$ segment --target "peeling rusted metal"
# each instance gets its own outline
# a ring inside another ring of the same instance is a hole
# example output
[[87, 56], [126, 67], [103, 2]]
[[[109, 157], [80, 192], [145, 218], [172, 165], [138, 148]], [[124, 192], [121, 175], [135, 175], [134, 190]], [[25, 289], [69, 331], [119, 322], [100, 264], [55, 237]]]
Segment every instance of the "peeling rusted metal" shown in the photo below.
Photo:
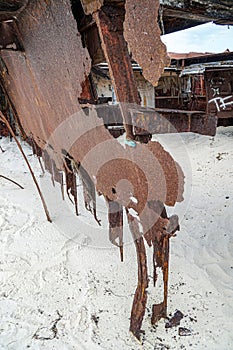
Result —
[[123, 261], [123, 207], [119, 203], [115, 201], [111, 201], [107, 200], [108, 208], [109, 231], [109, 238], [112, 243], [120, 248], [121, 261]]
[[93, 181], [88, 173], [83, 167], [80, 163], [76, 168], [76, 169], [78, 173], [81, 178], [83, 187], [83, 191], [85, 208], [93, 214], [95, 221], [99, 224], [97, 225], [101, 225], [101, 220], [99, 220], [97, 216], [96, 197], [95, 185]]
[[[59, 2], [46, 2], [42, 0], [28, 3], [27, 10], [22, 12], [18, 21], [18, 25], [21, 35], [26, 54], [20, 52], [6, 51], [1, 51], [1, 56], [5, 63], [8, 71], [4, 76], [4, 85], [7, 86], [7, 90], [12, 102], [16, 109], [24, 129], [27, 134], [32, 136], [38, 145], [43, 149], [50, 136], [60, 123], [79, 110], [79, 105], [77, 99], [82, 90], [81, 85], [90, 71], [90, 61], [87, 49], [83, 48], [80, 36], [77, 36], [77, 26], [72, 14], [69, 0], [63, 0]], [[62, 160], [60, 160], [60, 168], [62, 165]]]
[[152, 324], [156, 323], [162, 318], [167, 318], [167, 309], [168, 287], [169, 260], [169, 237], [174, 236], [176, 231], [179, 230], [179, 226], [178, 217], [174, 215], [168, 218], [166, 210], [162, 202], [160, 201], [148, 201], [148, 207], [154, 211], [158, 215], [158, 219], [150, 230], [146, 233], [145, 237], [149, 245], [153, 245], [153, 256], [154, 272], [153, 277], [154, 285], [155, 287], [158, 276], [157, 268], [161, 268], [163, 274], [164, 290], [164, 298], [162, 303], [158, 304], [154, 304], [152, 308], [152, 316], [151, 320]]
[[76, 176], [74, 172], [72, 167], [72, 163], [69, 156], [68, 158], [66, 155], [64, 162], [65, 161], [64, 169], [65, 173], [66, 181], [66, 190], [68, 197], [71, 201], [73, 204], [73, 202], [70, 196], [71, 195], [73, 196], [74, 200], [75, 209], [76, 215], [79, 215], [78, 210], [78, 202], [77, 191]]
[[137, 222], [133, 216], [127, 211], [127, 215], [128, 219], [129, 227], [133, 236], [137, 254], [138, 270], [138, 281], [137, 288], [135, 293], [134, 298], [131, 314], [130, 326], [130, 330], [136, 338], [140, 340], [140, 332], [143, 319], [145, 313], [147, 298], [148, 279], [147, 264], [146, 251], [144, 243], [144, 239], [140, 233], [139, 226]]
[[144, 77], [153, 85], [156, 85], [163, 71], [165, 66], [169, 64], [170, 60], [167, 54], [166, 47], [161, 40], [160, 36], [161, 34], [157, 20], [160, 0], [143, 0], [145, 1], [126, 0], [125, 6], [126, 10], [125, 22], [124, 23], [124, 36], [135, 61], [141, 66]]
[[[105, 162], [96, 175], [97, 182], [96, 186], [98, 192], [102, 193], [110, 200], [119, 201], [124, 206], [128, 205], [132, 191], [138, 202], [130, 204], [133, 209], [140, 215], [145, 208], [147, 201], [156, 199], [160, 200], [168, 205], [173, 206], [178, 202], [183, 200], [183, 196], [184, 176], [179, 166], [158, 142], [150, 142], [145, 145], [137, 144], [136, 150], [129, 147], [125, 150], [121, 145], [119, 149], [115, 145], [115, 155], [113, 159]], [[111, 148], [110, 141], [107, 146]], [[122, 178], [126, 181], [121, 182]]]

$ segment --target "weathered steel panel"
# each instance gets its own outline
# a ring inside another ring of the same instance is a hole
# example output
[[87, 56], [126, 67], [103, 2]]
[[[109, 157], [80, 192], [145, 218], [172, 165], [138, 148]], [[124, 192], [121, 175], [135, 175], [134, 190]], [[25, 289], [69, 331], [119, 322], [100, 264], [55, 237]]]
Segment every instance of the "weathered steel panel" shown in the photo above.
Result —
[[[18, 23], [22, 38], [25, 50], [25, 54], [18, 52], [8, 52], [2, 51], [1, 56], [6, 65], [8, 72], [4, 77], [8, 92], [17, 111], [23, 126], [27, 134], [32, 136], [37, 143], [43, 148], [50, 136], [58, 125], [80, 109], [77, 98], [81, 91], [81, 84], [90, 71], [90, 62], [87, 50], [82, 47], [81, 39], [77, 31], [77, 25], [72, 14], [69, 1], [65, 0], [53, 2], [38, 0], [39, 1], [29, 3], [27, 10], [21, 13]], [[54, 149], [60, 145], [53, 144]], [[78, 119], [76, 126], [78, 128]]]
[[124, 37], [128, 43], [129, 49], [132, 53], [133, 57], [142, 68], [143, 75], [152, 85], [156, 85], [165, 67], [170, 61], [167, 55], [166, 47], [161, 40], [160, 36], [161, 34], [157, 21], [159, 5], [159, 0], [148, 0], [144, 1], [126, 0], [125, 9], [126, 7], [126, 15], [124, 25]]

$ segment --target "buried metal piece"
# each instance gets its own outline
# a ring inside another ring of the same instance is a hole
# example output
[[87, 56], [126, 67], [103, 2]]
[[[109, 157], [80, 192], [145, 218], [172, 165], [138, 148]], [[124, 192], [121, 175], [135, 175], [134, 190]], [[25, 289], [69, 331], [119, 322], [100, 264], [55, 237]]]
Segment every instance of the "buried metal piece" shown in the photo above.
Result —
[[179, 327], [178, 332], [179, 336], [188, 336], [192, 335], [192, 331], [189, 329], [183, 327]]
[[172, 317], [167, 321], [169, 322], [166, 322], [165, 327], [166, 328], [170, 328], [175, 327], [179, 325], [181, 320], [184, 316], [182, 312], [178, 310], [176, 310], [176, 311]]

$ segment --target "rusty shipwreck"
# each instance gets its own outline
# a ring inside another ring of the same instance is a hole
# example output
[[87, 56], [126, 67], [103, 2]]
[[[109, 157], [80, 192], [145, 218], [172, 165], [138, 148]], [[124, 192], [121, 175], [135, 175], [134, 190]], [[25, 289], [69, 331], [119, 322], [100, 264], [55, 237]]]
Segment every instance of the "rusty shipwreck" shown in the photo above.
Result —
[[[131, 315], [130, 330], [139, 339], [147, 298], [148, 276], [145, 242], [153, 247], [154, 285], [157, 279], [158, 268], [162, 269], [164, 284], [164, 302], [153, 305], [152, 324], [167, 316], [167, 294], [169, 259], [169, 238], [179, 230], [178, 216], [168, 217], [165, 205], [173, 206], [183, 199], [184, 176], [180, 167], [159, 143], [150, 141], [153, 133], [190, 131], [214, 136], [218, 118], [225, 106], [231, 108], [230, 101], [216, 99], [222, 80], [221, 74], [208, 71], [207, 78], [214, 84], [208, 93], [209, 101], [214, 99], [207, 109], [194, 104], [187, 107], [159, 105], [163, 99], [157, 84], [165, 68], [170, 64], [165, 45], [161, 42], [160, 35], [210, 21], [222, 24], [233, 24], [233, 11], [230, 0], [219, 1], [199, 0], [194, 1], [152, 0], [139, 1], [99, 0], [8, 0], [0, 2], [0, 87], [2, 122], [0, 128], [1, 134], [8, 135], [4, 117], [16, 132], [29, 142], [38, 156], [43, 158], [46, 169], [52, 174], [52, 178], [63, 186], [63, 171], [68, 196], [73, 198], [77, 216], [79, 212], [76, 182], [76, 174], [82, 179], [86, 209], [92, 212], [97, 225], [100, 223], [96, 206], [96, 193], [105, 197], [108, 208], [110, 242], [120, 247], [120, 254], [123, 261], [123, 212], [125, 210], [136, 248], [138, 265], [138, 285], [135, 293]], [[142, 106], [134, 76], [132, 62], [140, 65], [144, 78], [157, 88], [157, 108], [146, 108]], [[99, 98], [93, 83], [93, 74], [106, 77], [106, 73], [101, 70], [99, 64], [104, 62], [108, 64], [109, 76], [118, 104], [108, 104], [104, 98]], [[120, 144], [116, 138], [125, 131], [125, 145]], [[180, 69], [178, 60], [175, 69]], [[120, 130], [111, 126], [120, 126]], [[192, 100], [198, 102], [201, 98]]]

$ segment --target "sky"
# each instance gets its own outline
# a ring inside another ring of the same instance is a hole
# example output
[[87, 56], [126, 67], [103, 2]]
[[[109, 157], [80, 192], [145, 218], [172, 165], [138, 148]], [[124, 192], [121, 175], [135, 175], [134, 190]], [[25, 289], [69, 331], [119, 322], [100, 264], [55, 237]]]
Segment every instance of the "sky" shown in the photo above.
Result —
[[216, 25], [212, 23], [208, 23], [201, 25], [185, 30], [170, 34], [164, 35], [161, 37], [163, 42], [167, 45], [168, 52], [186, 53], [187, 52], [212, 52], [217, 53], [225, 51], [227, 49], [233, 52], [233, 26], [220, 25]]

